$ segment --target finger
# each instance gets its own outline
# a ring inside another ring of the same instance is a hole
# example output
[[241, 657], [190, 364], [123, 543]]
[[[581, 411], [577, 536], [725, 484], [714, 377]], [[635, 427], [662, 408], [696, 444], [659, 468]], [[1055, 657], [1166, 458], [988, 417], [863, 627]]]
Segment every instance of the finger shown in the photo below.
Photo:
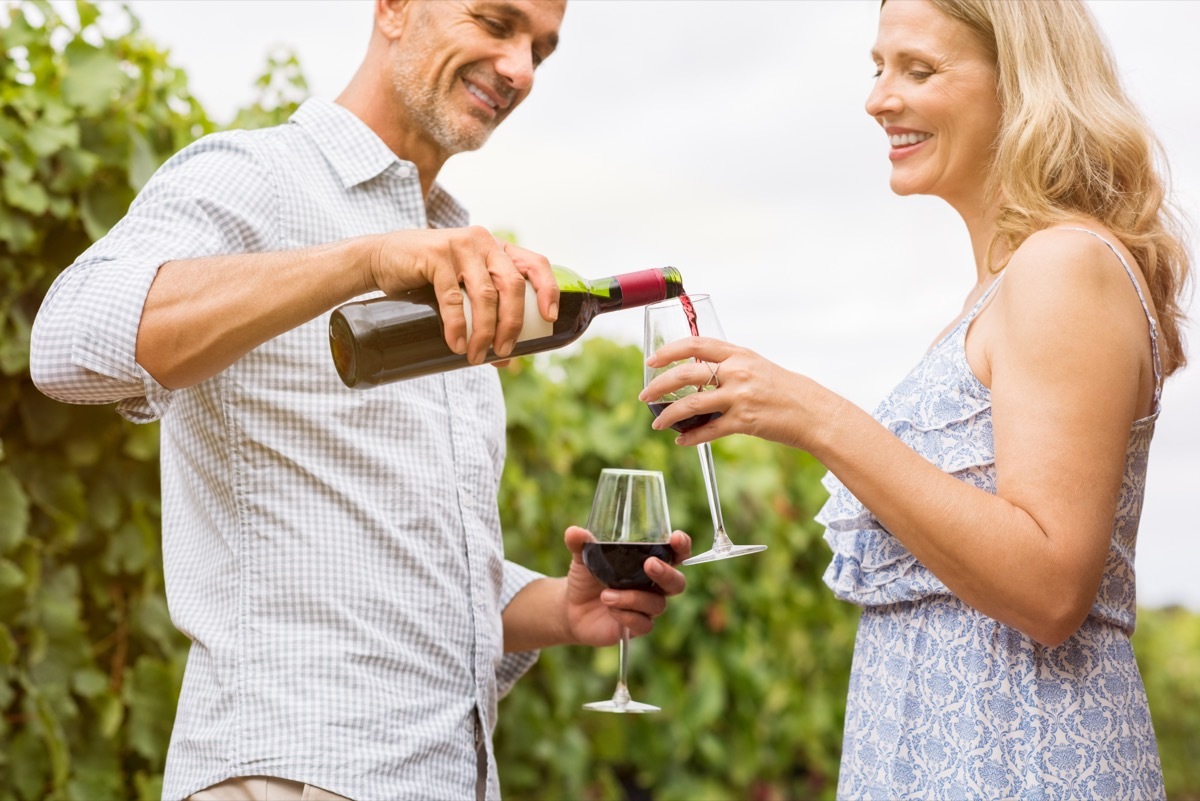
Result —
[[439, 314], [442, 320], [446, 343], [454, 353], [461, 354], [467, 352], [467, 341], [468, 329], [464, 307], [465, 296], [461, 286], [459, 273], [453, 269], [436, 269], [429, 279], [437, 298]]
[[601, 595], [601, 599], [613, 614], [621, 612], [634, 613], [650, 617], [655, 617], [662, 614], [666, 608], [666, 596], [658, 592], [635, 590], [605, 590]]
[[489, 277], [481, 277], [476, 273], [471, 273], [471, 277], [464, 277], [465, 289], [469, 299], [470, 309], [469, 336], [467, 342], [467, 358], [473, 364], [481, 364], [486, 357], [487, 351], [494, 339], [498, 304], [498, 292]]
[[708, 337], [685, 337], [664, 345], [646, 360], [647, 367], [659, 367], [686, 359], [698, 359], [715, 362], [722, 361], [732, 355], [736, 348], [726, 341]]
[[689, 373], [693, 378], [692, 383], [698, 390], [717, 388], [719, 384], [717, 373], [722, 362], [695, 361], [688, 365]]
[[488, 261], [488, 266], [491, 279], [497, 291], [498, 308], [495, 334], [492, 348], [498, 356], [507, 356], [512, 352], [524, 323], [526, 294], [527, 285], [524, 277], [513, 262], [506, 249], [502, 249], [492, 254]]
[[675, 444], [682, 446], [695, 446], [721, 438], [737, 432], [733, 424], [732, 418], [727, 415], [723, 415], [705, 424], [676, 437]]
[[723, 413], [726, 408], [722, 405], [725, 399], [725, 395], [716, 389], [691, 393], [667, 405], [651, 423], [651, 427], [656, 430], [664, 430], [683, 420], [700, 415], [709, 415], [715, 413]]
[[584, 545], [595, 540], [594, 536], [587, 530], [578, 526], [569, 526], [566, 530], [564, 536], [564, 541], [568, 549], [577, 560], [581, 560], [581, 556]]
[[689, 360], [681, 363], [661, 373], [651, 380], [638, 395], [638, 399], [644, 402], [655, 401], [686, 386], [694, 386], [689, 378], [696, 363]]
[[[638, 397], [642, 402], [649, 402], [689, 385], [699, 389], [715, 388], [719, 386], [718, 372], [723, 362], [688, 359], [680, 362], [674, 367], [663, 372], [647, 383]], [[669, 376], [669, 379], [659, 380], [663, 376]]]
[[692, 541], [691, 536], [681, 530], [675, 530], [671, 535], [669, 540], [674, 554], [674, 564], [679, 564], [692, 556]]
[[645, 561], [644, 568], [646, 573], [667, 596], [677, 595], [684, 591], [687, 581], [683, 573], [660, 559], [653, 557]]
[[654, 627], [654, 620], [647, 616], [630, 612], [622, 612], [618, 614], [614, 614], [614, 618], [629, 630], [631, 637], [638, 637], [647, 635], [651, 633]]
[[552, 322], [557, 319], [560, 300], [560, 288], [555, 278], [552, 266], [546, 257], [512, 244], [505, 244], [505, 250], [512, 260], [516, 268], [535, 289], [537, 296], [539, 312], [544, 320]]
[[608, 613], [618, 624], [629, 629], [631, 637], [643, 636], [650, 633], [654, 626], [654, 620], [649, 616], [629, 610], [610, 608]]
[[453, 256], [456, 261], [469, 306], [465, 311], [468, 321], [467, 358], [473, 364], [483, 363], [495, 338], [499, 301], [499, 291], [493, 280], [493, 273], [517, 275], [508, 257], [492, 234], [480, 225], [461, 230], [451, 243]]
[[[503, 277], [506, 266], [510, 275], [516, 275], [508, 258], [498, 246], [487, 250], [481, 250], [471, 255], [464, 271], [464, 283], [470, 306], [470, 331], [468, 343], [468, 360], [474, 364], [482, 363], [486, 357], [489, 349], [495, 349], [497, 338], [497, 327], [500, 315], [502, 290], [511, 291], [511, 284], [506, 284]], [[505, 298], [505, 305], [509, 306], [515, 302], [524, 302]]]

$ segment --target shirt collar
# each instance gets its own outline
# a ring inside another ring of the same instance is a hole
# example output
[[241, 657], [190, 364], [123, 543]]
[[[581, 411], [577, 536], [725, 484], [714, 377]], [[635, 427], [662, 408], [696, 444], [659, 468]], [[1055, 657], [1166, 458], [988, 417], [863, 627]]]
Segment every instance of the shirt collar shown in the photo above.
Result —
[[[416, 177], [416, 165], [398, 158], [368, 125], [346, 108], [325, 99], [313, 97], [305, 100], [290, 118], [290, 122], [301, 125], [312, 137], [322, 154], [334, 169], [347, 189], [375, 178], [394, 165], [407, 167]], [[436, 227], [455, 227], [467, 224], [467, 213], [458, 202], [435, 182], [426, 201], [430, 222]]]

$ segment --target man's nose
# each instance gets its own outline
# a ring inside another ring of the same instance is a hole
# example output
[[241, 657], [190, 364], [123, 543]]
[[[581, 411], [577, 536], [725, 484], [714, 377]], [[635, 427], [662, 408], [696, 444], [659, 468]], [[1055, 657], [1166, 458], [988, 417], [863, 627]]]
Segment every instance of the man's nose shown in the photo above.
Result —
[[534, 66], [532, 50], [528, 42], [514, 41], [511, 47], [507, 48], [495, 64], [497, 74], [504, 78], [511, 88], [520, 94], [528, 92], [533, 85], [534, 73]]

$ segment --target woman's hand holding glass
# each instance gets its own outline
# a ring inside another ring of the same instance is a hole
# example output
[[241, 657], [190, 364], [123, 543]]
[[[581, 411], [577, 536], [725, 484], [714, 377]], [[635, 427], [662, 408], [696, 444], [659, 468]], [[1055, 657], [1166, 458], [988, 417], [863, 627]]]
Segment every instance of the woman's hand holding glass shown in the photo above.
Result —
[[[702, 294], [681, 296], [675, 299], [646, 307], [643, 351], [647, 358], [644, 370], [644, 389], [638, 398], [647, 404], [656, 418], [653, 428], [660, 429], [669, 426], [684, 434], [697, 429], [711, 429], [724, 413], [700, 396], [719, 393], [721, 386], [719, 372], [722, 362], [710, 362], [683, 356], [663, 359], [663, 354], [675, 353], [674, 346], [681, 342], [696, 343], [702, 332], [709, 336], [703, 342], [722, 343], [723, 332], [710, 297]], [[725, 530], [711, 446], [706, 439], [680, 437], [676, 441], [681, 444], [696, 442], [714, 527], [714, 544], [710, 549], [682, 563], [692, 565], [760, 552], [766, 549], [766, 545], [735, 545]], [[660, 376], [678, 376], [682, 371], [689, 376], [687, 380], [671, 385]]]
[[678, 365], [656, 375], [638, 396], [643, 402], [692, 386], [709, 384], [714, 373], [719, 377], [719, 386], [690, 394], [665, 409], [652, 424], [655, 429], [664, 430], [680, 420], [699, 415], [713, 415], [711, 421], [676, 437], [676, 443], [687, 446], [700, 445], [731, 434], [744, 434], [811, 451], [815, 445], [814, 434], [834, 413], [838, 398], [807, 377], [787, 370], [752, 351], [715, 338], [701, 336], [673, 341], [664, 345], [647, 358], [647, 367], [661, 369], [673, 363]]

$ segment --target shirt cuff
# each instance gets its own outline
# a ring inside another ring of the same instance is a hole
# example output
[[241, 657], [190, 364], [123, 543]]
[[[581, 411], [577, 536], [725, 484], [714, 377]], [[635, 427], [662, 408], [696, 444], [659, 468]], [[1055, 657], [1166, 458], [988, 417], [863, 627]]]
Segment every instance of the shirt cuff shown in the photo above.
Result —
[[[497, 688], [499, 697], [503, 698], [523, 675], [537, 662], [541, 650], [534, 650], [504, 654], [497, 668]], [[531, 582], [543, 578], [542, 574], [512, 562], [505, 560], [501, 599], [501, 609], [505, 609], [515, 596]]]
[[77, 334], [72, 346], [72, 362], [81, 368], [109, 377], [120, 384], [141, 386], [142, 395], [124, 399], [118, 403], [117, 411], [133, 422], [144, 423], [159, 419], [168, 408], [173, 392], [160, 384], [136, 362], [137, 336], [145, 301], [161, 262], [136, 265], [123, 265], [122, 269], [107, 269], [105, 262], [95, 262], [87, 268], [89, 273], [80, 289], [97, 297], [98, 302], [77, 306], [84, 318], [76, 328]]

